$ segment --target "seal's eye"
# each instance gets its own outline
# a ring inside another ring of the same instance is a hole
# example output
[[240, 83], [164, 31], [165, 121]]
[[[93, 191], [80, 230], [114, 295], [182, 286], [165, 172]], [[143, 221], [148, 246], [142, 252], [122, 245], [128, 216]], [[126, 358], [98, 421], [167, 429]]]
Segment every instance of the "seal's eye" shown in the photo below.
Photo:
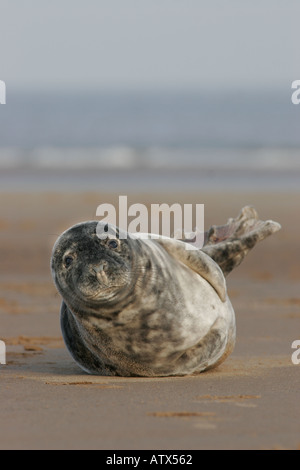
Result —
[[68, 268], [73, 262], [74, 258], [71, 256], [66, 256], [64, 260], [64, 264], [66, 268], [67, 267]]
[[114, 239], [110, 239], [107, 243], [108, 247], [114, 249], [118, 247], [118, 241]]

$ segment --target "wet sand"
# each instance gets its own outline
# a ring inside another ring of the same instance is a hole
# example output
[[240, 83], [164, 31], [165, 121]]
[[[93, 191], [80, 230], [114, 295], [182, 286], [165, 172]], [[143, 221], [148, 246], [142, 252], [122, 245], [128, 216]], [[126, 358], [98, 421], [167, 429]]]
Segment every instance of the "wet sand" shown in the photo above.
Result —
[[0, 202], [0, 338], [7, 344], [7, 365], [0, 365], [0, 449], [153, 449], [300, 449], [300, 410], [298, 404], [300, 384], [300, 366], [292, 363], [292, 342], [300, 338], [300, 308], [299, 193], [232, 193], [220, 194], [213, 192], [182, 194], [136, 194], [128, 197], [128, 203], [205, 203], [205, 229], [214, 224], [223, 224], [230, 217], [234, 217], [245, 204], [254, 204], [262, 219], [274, 219], [282, 224], [282, 230], [258, 245], [228, 278], [228, 290], [237, 316], [237, 343], [233, 354], [218, 368], [196, 376], [165, 378], [117, 378], [90, 376], [81, 371], [71, 358], [62, 341], [59, 322], [60, 298], [52, 282], [49, 267], [52, 246], [57, 236], [74, 223], [95, 218], [97, 206], [104, 202], [117, 204], [118, 196], [98, 193], [40, 193], [30, 194], [1, 193]]

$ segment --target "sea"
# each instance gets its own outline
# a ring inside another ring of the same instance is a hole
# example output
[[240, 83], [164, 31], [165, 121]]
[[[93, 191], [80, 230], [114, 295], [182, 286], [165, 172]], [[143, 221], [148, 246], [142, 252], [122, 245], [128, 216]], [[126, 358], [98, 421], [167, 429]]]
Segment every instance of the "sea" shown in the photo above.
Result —
[[291, 103], [291, 89], [288, 83], [286, 89], [272, 90], [143, 90], [61, 91], [7, 90], [6, 105], [0, 105], [0, 187], [2, 191], [107, 191], [123, 194], [134, 191], [146, 191], [248, 190], [273, 191], [300, 190], [300, 107]]

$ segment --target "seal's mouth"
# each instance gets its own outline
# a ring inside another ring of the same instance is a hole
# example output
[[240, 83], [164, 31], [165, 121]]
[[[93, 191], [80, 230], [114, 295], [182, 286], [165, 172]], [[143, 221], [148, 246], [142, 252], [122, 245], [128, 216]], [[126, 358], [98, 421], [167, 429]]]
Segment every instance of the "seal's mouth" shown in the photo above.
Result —
[[57, 285], [58, 290], [72, 311], [80, 311], [78, 310], [86, 311], [86, 309], [98, 310], [99, 307], [104, 307], [116, 302], [119, 302], [122, 297], [126, 297], [128, 293], [128, 285], [124, 284], [113, 284], [107, 285], [101, 284], [96, 280], [97, 284], [94, 287], [90, 284], [82, 283], [75, 283], [71, 282], [66, 286], [62, 286], [59, 282]]
[[97, 302], [102, 300], [107, 301], [111, 298], [117, 296], [122, 291], [127, 290], [129, 283], [111, 283], [105, 275], [101, 275], [101, 279], [99, 280], [100, 275], [97, 275], [97, 285], [93, 286], [92, 283], [87, 284], [78, 284], [74, 286], [74, 290], [78, 296], [79, 296], [84, 300], [94, 301]]

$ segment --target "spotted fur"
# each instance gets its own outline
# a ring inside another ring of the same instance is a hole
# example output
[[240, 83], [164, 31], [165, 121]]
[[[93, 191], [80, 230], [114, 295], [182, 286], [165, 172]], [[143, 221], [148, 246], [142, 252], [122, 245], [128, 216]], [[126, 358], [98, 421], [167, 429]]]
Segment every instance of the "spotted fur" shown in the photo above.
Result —
[[[119, 230], [112, 226], [117, 243], [109, 243], [111, 236], [100, 240], [97, 234], [98, 222], [92, 221], [75, 225], [61, 235], [54, 246], [51, 262], [53, 279], [63, 299], [61, 310], [61, 327], [66, 346], [75, 360], [82, 369], [91, 374], [130, 376], [164, 376], [193, 374], [215, 366], [224, 360], [232, 351], [235, 341], [235, 315], [227, 293], [224, 275], [237, 265], [258, 240], [264, 238], [269, 229], [267, 222], [259, 226], [255, 223], [245, 223], [245, 214], [238, 219], [229, 221], [230, 227], [213, 229], [206, 235], [206, 246], [201, 250], [186, 250], [185, 242], [166, 238], [145, 240], [129, 233], [127, 239], [121, 241]], [[233, 231], [232, 224], [237, 224]]]

